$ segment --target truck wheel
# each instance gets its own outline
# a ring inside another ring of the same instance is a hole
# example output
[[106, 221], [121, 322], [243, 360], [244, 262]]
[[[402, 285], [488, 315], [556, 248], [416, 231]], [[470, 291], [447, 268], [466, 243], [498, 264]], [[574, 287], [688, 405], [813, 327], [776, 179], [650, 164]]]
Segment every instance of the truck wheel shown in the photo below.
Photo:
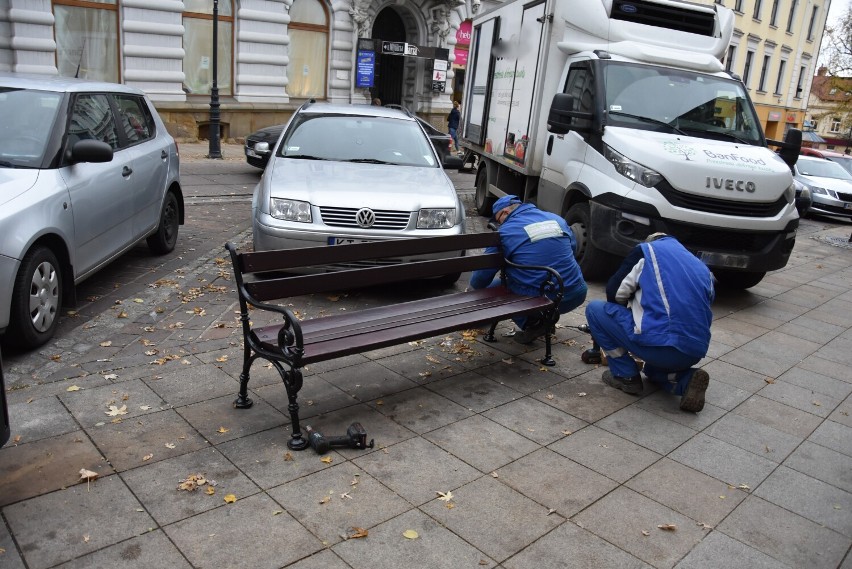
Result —
[[488, 182], [487, 169], [484, 167], [479, 170], [476, 179], [476, 185], [475, 204], [477, 212], [482, 216], [487, 217], [491, 217], [492, 213], [492, 208], [496, 198], [489, 193], [488, 188]]
[[11, 307], [9, 329], [5, 335], [12, 343], [21, 348], [35, 348], [45, 343], [52, 338], [58, 325], [63, 292], [63, 283], [60, 265], [54, 253], [45, 246], [37, 246], [29, 251], [23, 259], [15, 281]]
[[618, 258], [594, 246], [591, 241], [591, 223], [590, 208], [587, 202], [576, 204], [569, 209], [564, 217], [571, 229], [577, 242], [577, 249], [575, 257], [586, 279], [607, 279], [617, 266]]
[[757, 285], [763, 279], [766, 274], [765, 272], [749, 272], [735, 271], [723, 269], [713, 269], [713, 273], [717, 280], [719, 287], [731, 290], [743, 290]]

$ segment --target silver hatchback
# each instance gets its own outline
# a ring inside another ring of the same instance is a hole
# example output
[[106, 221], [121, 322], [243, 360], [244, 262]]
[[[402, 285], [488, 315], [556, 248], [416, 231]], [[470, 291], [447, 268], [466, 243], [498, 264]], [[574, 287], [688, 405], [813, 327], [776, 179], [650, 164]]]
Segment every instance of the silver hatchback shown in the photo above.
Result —
[[[414, 117], [403, 111], [374, 106], [307, 103], [294, 114], [287, 126], [254, 193], [253, 204], [253, 227], [254, 247], [256, 251], [317, 246], [338, 246], [357, 242], [463, 234], [465, 227], [464, 208], [429, 139]], [[400, 262], [389, 258], [388, 263]]]
[[183, 217], [183, 198], [179, 180], [178, 148], [144, 92], [122, 85], [54, 77], [0, 73], [0, 330], [8, 341], [30, 349], [47, 342], [56, 330], [61, 307], [74, 299], [73, 287], [142, 240], [158, 255], [173, 251]]

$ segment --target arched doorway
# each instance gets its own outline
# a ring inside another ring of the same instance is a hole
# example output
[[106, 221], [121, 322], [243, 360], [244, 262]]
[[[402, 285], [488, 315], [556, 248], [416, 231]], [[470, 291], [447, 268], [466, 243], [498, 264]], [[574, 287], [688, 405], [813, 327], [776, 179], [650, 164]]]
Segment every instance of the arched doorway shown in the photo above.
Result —
[[[403, 104], [403, 84], [405, 64], [405, 56], [379, 54], [376, 62], [374, 84], [371, 90], [371, 98], [379, 98], [383, 104]], [[389, 7], [382, 10], [377, 16], [373, 26], [372, 37], [377, 40], [401, 42], [407, 42], [406, 27], [400, 15], [393, 8]]]

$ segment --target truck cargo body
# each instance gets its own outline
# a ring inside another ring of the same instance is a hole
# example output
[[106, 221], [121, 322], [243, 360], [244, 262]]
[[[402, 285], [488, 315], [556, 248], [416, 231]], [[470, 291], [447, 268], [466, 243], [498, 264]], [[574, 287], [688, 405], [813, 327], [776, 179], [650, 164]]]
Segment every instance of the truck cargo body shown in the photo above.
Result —
[[790, 164], [770, 150], [743, 82], [725, 72], [720, 58], [725, 54], [733, 27], [733, 12], [718, 5], [704, 6], [672, 0], [547, 0], [528, 2], [513, 0], [475, 19], [461, 143], [477, 164], [477, 209], [485, 216], [497, 196], [511, 193], [567, 218], [579, 242], [578, 259], [587, 278], [606, 277], [637, 242], [657, 231], [669, 232], [709, 265], [722, 283], [743, 289], [758, 283], [767, 271], [785, 266], [793, 247], [798, 220]]

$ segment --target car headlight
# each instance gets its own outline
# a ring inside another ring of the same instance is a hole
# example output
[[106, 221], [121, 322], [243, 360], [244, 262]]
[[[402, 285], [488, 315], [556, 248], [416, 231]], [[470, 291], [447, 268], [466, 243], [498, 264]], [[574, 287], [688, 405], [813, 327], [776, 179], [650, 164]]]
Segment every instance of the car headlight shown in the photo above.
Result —
[[417, 229], [446, 229], [455, 226], [456, 222], [456, 208], [449, 208], [447, 209], [421, 209], [418, 214]]
[[812, 193], [817, 194], [827, 195], [828, 193], [826, 189], [819, 187], [815, 186], [811, 186], [811, 189]]
[[273, 218], [289, 221], [308, 223], [312, 222], [310, 203], [302, 201], [276, 198], [271, 198], [270, 203], [270, 214]]
[[604, 157], [613, 164], [617, 172], [635, 182], [647, 187], [653, 187], [663, 180], [663, 176], [657, 172], [631, 160], [613, 149], [607, 145], [604, 145]]

